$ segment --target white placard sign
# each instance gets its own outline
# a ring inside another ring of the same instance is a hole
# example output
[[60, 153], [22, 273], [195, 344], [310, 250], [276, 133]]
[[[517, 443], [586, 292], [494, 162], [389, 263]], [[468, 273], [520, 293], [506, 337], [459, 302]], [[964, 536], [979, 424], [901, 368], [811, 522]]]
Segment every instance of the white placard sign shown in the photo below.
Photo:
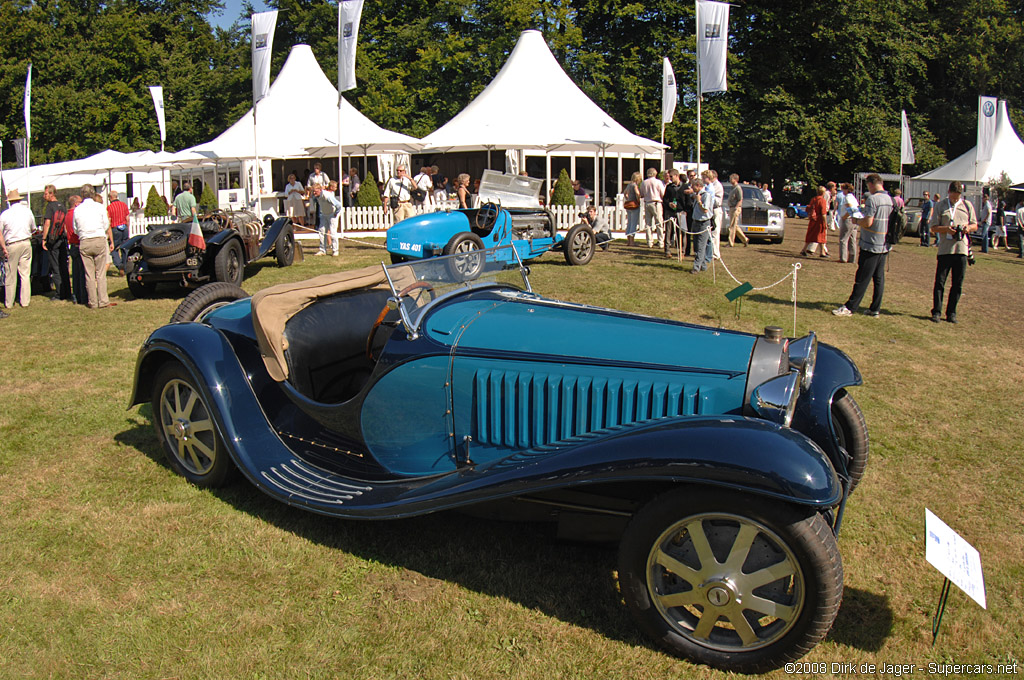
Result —
[[979, 552], [946, 524], [926, 508], [926, 560], [947, 578], [981, 606], [987, 609], [985, 587]]

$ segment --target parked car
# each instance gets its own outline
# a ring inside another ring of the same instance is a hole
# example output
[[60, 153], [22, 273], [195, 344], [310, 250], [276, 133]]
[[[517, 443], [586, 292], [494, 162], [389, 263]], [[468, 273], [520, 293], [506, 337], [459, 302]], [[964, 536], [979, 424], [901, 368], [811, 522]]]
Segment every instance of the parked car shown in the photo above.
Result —
[[141, 298], [152, 296], [158, 283], [170, 281], [188, 289], [214, 280], [238, 286], [243, 281], [245, 264], [272, 253], [280, 266], [291, 266], [295, 256], [294, 228], [289, 218], [283, 217], [262, 222], [254, 213], [247, 211], [217, 212], [202, 216], [200, 223], [206, 250], [194, 248], [187, 244], [191, 223], [171, 223], [150, 228], [147, 233], [133, 238], [121, 245], [121, 250], [125, 254], [127, 286], [134, 297]]
[[798, 217], [803, 218], [807, 218], [807, 206], [803, 204], [793, 203], [786, 207], [786, 216], [790, 218], [794, 218]]
[[543, 183], [540, 179], [485, 170], [479, 188], [480, 207], [421, 214], [404, 220], [388, 229], [386, 244], [393, 263], [467, 252], [507, 244], [513, 244], [522, 260], [537, 258], [550, 250], [561, 251], [569, 265], [584, 265], [590, 262], [595, 250], [594, 232], [587, 224], [578, 224], [572, 227], [564, 237], [558, 233], [553, 215], [539, 204], [539, 196]]
[[919, 197], [912, 197], [905, 199], [905, 212], [907, 220], [906, 228], [904, 234], [920, 236], [920, 227], [921, 211], [923, 203], [923, 198]]
[[[782, 243], [785, 235], [785, 223], [784, 210], [767, 202], [761, 189], [748, 184], [737, 184], [743, 193], [743, 200], [741, 206], [740, 228], [750, 238], [764, 239], [776, 243]], [[725, 221], [721, 231], [722, 237], [727, 239], [728, 233], [729, 215], [728, 196], [731, 189], [727, 187], [724, 209]]]
[[829, 631], [843, 595], [842, 564], [836, 541], [846, 501], [863, 474], [869, 453], [865, 418], [846, 389], [862, 382], [856, 365], [842, 352], [809, 336], [788, 340], [774, 327], [757, 336], [547, 298], [532, 291], [527, 270], [511, 245], [495, 249], [324, 275], [309, 281], [272, 286], [247, 299], [210, 302], [190, 323], [174, 323], [154, 330], [139, 352], [130, 404], [152, 402], [155, 430], [172, 468], [198, 487], [218, 487], [238, 471], [261, 491], [287, 505], [351, 520], [392, 519], [466, 507], [504, 518], [535, 518], [539, 508], [569, 536], [604, 540], [620, 538], [618, 577], [621, 593], [639, 628], [669, 652], [724, 669], [756, 673], [781, 666], [807, 652]]
[[[1017, 223], [1015, 212], [1008, 210], [1004, 212], [1004, 223], [1006, 226], [1007, 239], [1010, 245], [1016, 247], [1020, 247], [1021, 231]], [[983, 237], [981, 230], [979, 230], [971, 233], [971, 238], [973, 243], [981, 244]], [[989, 242], [990, 246], [995, 242], [995, 227], [993, 226], [989, 232]]]

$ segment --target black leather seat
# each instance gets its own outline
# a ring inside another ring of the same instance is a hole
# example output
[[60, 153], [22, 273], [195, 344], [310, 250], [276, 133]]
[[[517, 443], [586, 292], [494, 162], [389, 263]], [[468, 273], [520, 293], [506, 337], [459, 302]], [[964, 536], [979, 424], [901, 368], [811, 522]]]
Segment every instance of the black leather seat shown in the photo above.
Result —
[[[322, 403], [341, 403], [357, 395], [372, 372], [373, 364], [366, 354], [366, 341], [373, 324], [387, 300], [390, 291], [370, 289], [343, 293], [318, 300], [300, 311], [287, 321], [284, 333], [288, 348], [285, 353], [289, 371], [289, 382], [304, 396]], [[389, 329], [381, 327], [376, 344], [387, 338]]]

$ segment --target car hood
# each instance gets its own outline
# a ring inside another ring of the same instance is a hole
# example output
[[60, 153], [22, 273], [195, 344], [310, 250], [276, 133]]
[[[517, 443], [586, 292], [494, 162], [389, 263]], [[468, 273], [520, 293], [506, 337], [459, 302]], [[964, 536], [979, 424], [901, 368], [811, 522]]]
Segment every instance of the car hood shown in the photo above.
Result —
[[530, 296], [500, 295], [490, 299], [472, 299], [445, 305], [428, 316], [425, 329], [433, 339], [452, 346], [457, 354], [480, 354], [607, 365], [688, 369], [703, 373], [723, 373], [732, 378], [746, 375], [756, 336], [720, 329], [711, 329], [660, 319]]
[[781, 211], [781, 209], [776, 206], [765, 201], [754, 199], [745, 199], [742, 204], [742, 208], [752, 208], [768, 210], [777, 210]]

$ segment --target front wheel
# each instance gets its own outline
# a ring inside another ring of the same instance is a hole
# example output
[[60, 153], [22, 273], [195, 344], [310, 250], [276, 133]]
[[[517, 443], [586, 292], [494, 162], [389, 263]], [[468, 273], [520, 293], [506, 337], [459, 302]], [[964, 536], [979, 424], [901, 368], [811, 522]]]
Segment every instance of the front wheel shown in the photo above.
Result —
[[469, 232], [464, 232], [454, 235], [442, 250], [444, 255], [456, 255], [448, 261], [449, 273], [459, 282], [475, 280], [480, 274], [484, 265], [484, 258], [481, 253], [475, 252], [483, 249], [483, 242], [476, 234]]
[[289, 224], [286, 224], [276, 238], [274, 247], [276, 260], [280, 267], [286, 267], [293, 264], [295, 256], [295, 243], [293, 227]]
[[595, 251], [595, 237], [592, 229], [588, 225], [578, 224], [571, 228], [564, 239], [564, 255], [567, 263], [574, 266], [587, 265], [591, 260]]
[[796, 217], [796, 213], [795, 209], [791, 207], [787, 207], [786, 210], [786, 216], [791, 219]]
[[832, 427], [839, 445], [844, 448], [849, 456], [848, 473], [850, 480], [850, 493], [855, 489], [863, 477], [869, 457], [869, 442], [866, 422], [863, 414], [857, 403], [845, 390], [840, 390], [833, 399], [831, 410]]
[[155, 429], [171, 467], [195, 485], [206, 488], [220, 487], [228, 482], [236, 469], [227, 452], [219, 434], [206, 398], [193, 377], [182, 364], [172, 361], [161, 367], [154, 382], [152, 401]]
[[215, 281], [229, 283], [239, 287], [244, 277], [244, 264], [241, 244], [236, 240], [231, 240], [217, 252], [214, 263]]
[[827, 634], [837, 614], [842, 597], [843, 579], [841, 559], [832, 530], [820, 514], [750, 495], [722, 490], [681, 488], [655, 498], [632, 518], [620, 546], [619, 581], [624, 600], [641, 629], [668, 652], [721, 669], [744, 673], [762, 673], [805, 655]]
[[179, 305], [170, 319], [170, 323], [177, 323], [197, 321], [201, 322], [206, 314], [231, 302], [249, 297], [248, 293], [240, 287], [233, 284], [220, 282], [213, 282], [202, 286], [191, 292], [186, 297]]

